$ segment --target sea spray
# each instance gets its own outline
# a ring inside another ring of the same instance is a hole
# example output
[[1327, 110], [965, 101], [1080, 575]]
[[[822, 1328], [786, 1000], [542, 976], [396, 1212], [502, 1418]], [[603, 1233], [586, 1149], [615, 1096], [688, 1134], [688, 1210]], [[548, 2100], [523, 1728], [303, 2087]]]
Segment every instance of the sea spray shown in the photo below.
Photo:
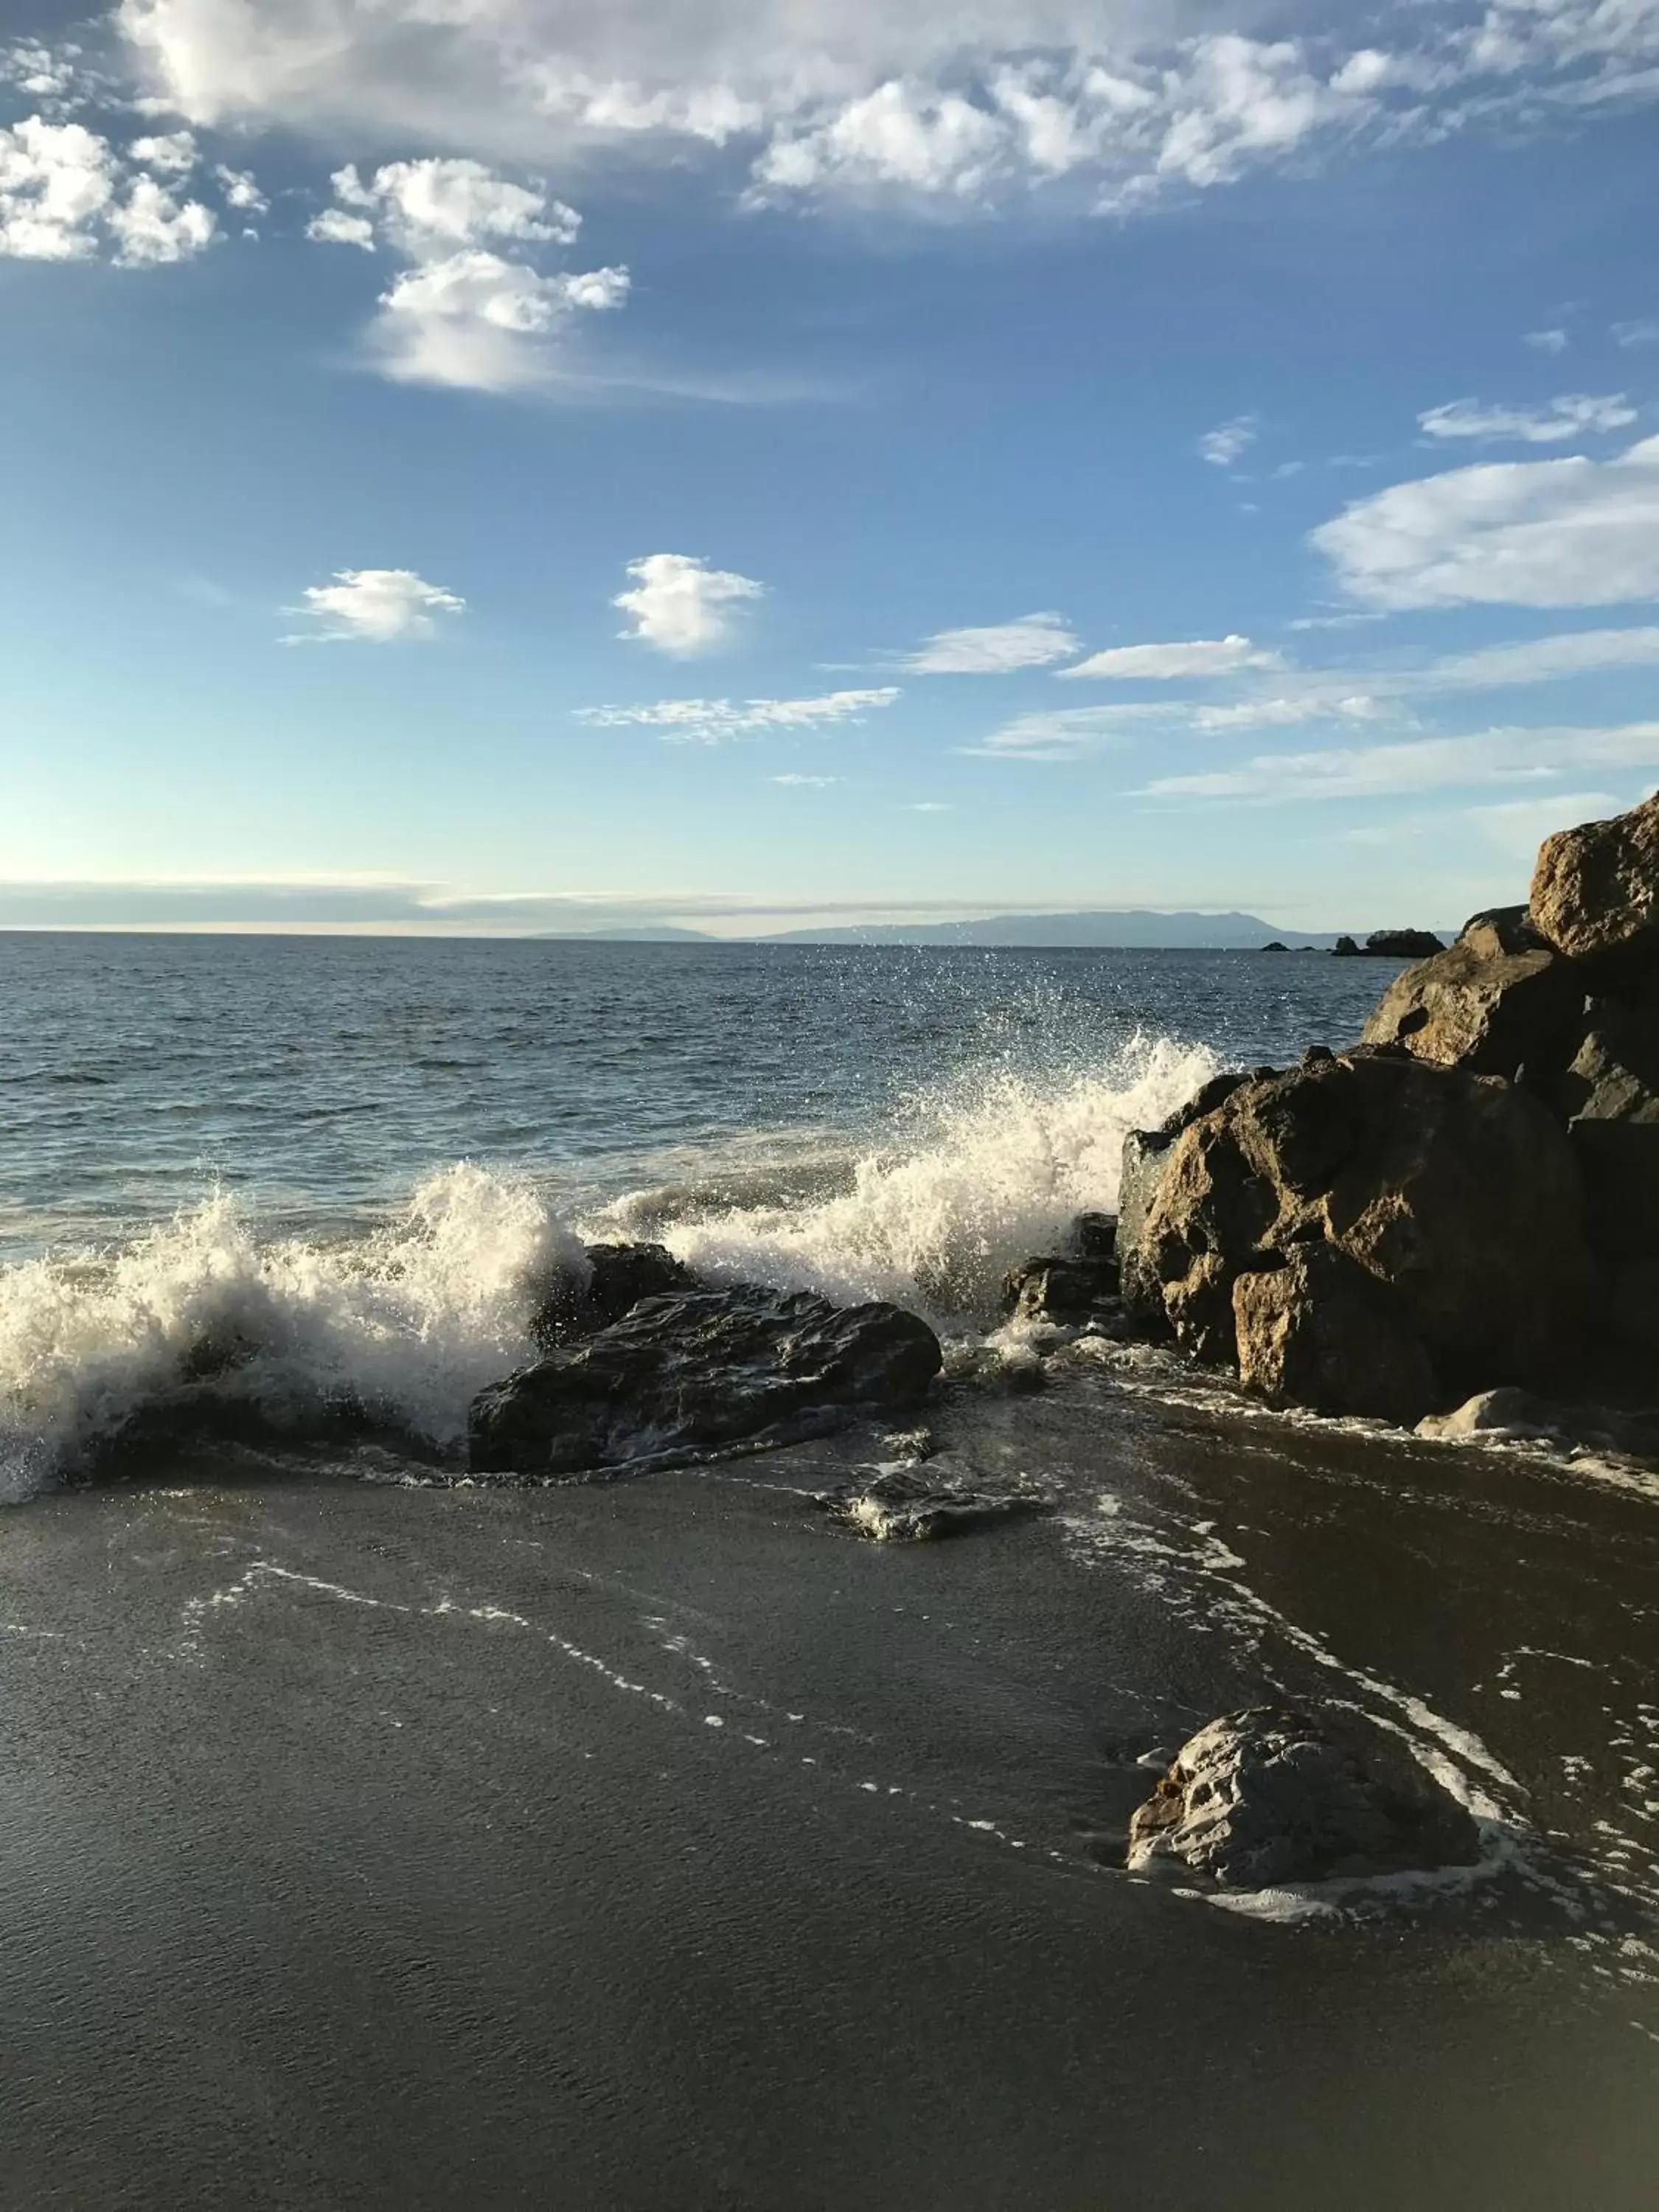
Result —
[[355, 1405], [444, 1447], [459, 1441], [471, 1398], [486, 1383], [533, 1355], [528, 1322], [537, 1294], [553, 1275], [586, 1265], [580, 1244], [532, 1185], [461, 1163], [423, 1182], [400, 1217], [362, 1240], [323, 1246], [293, 1238], [264, 1243], [240, 1204], [222, 1194], [152, 1231], [107, 1261], [49, 1256], [0, 1272], [0, 1500], [27, 1496], [143, 1407], [208, 1365], [232, 1368], [238, 1390], [277, 1425], [297, 1425], [334, 1405]]
[[990, 1319], [1003, 1273], [1019, 1259], [1060, 1244], [1078, 1212], [1115, 1207], [1124, 1136], [1130, 1128], [1155, 1125], [1188, 1097], [1219, 1065], [1209, 1049], [1164, 1038], [1135, 1037], [1109, 1068], [1042, 1080], [1005, 1071], [965, 1078], [908, 1103], [902, 1134], [854, 1162], [848, 1188], [812, 1201], [723, 1208], [653, 1224], [676, 1255], [712, 1279], [758, 1280], [843, 1299], [892, 1298], [947, 1323]]
[[[545, 1185], [463, 1162], [422, 1181], [401, 1213], [369, 1234], [331, 1243], [267, 1237], [240, 1201], [221, 1193], [111, 1255], [61, 1252], [0, 1271], [0, 1502], [32, 1495], [180, 1389], [231, 1393], [274, 1428], [299, 1431], [343, 1408], [450, 1451], [460, 1444], [472, 1396], [535, 1355], [531, 1319], [553, 1279], [586, 1267], [583, 1243]], [[1077, 1212], [1113, 1206], [1125, 1131], [1159, 1121], [1216, 1069], [1216, 1056], [1203, 1047], [1138, 1036], [1103, 1066], [1039, 1078], [1005, 1070], [965, 1074], [906, 1102], [878, 1142], [839, 1153], [782, 1142], [769, 1171], [746, 1148], [736, 1192], [728, 1150], [674, 1192], [637, 1192], [584, 1218], [586, 1237], [657, 1235], [708, 1279], [811, 1289], [846, 1302], [886, 1297], [960, 1333], [993, 1322], [1002, 1273], [1018, 1259], [1060, 1242]]]

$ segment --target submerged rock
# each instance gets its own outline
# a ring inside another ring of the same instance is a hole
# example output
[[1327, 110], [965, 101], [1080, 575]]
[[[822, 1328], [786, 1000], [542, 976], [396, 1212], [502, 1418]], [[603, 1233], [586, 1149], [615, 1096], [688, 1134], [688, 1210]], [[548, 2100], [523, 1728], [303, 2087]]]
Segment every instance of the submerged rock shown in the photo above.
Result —
[[1564, 831], [1546, 840], [1539, 854], [1529, 902], [1532, 918], [1544, 938], [1559, 951], [1609, 971], [1659, 961], [1659, 795], [1624, 814]]
[[888, 1304], [842, 1309], [811, 1294], [745, 1287], [647, 1298], [622, 1321], [483, 1391], [472, 1405], [469, 1424], [470, 1463], [476, 1471], [558, 1475], [611, 1467], [659, 1453], [708, 1449], [848, 1412], [908, 1407], [920, 1401], [941, 1369], [941, 1346], [927, 1322]]
[[1282, 1268], [1241, 1275], [1233, 1289], [1240, 1381], [1278, 1403], [1296, 1403], [1328, 1414], [1370, 1416], [1409, 1425], [1436, 1401], [1434, 1370], [1420, 1340], [1402, 1326], [1395, 1303], [1377, 1280], [1343, 1252], [1323, 1243], [1293, 1249]]
[[1495, 916], [1476, 916], [1455, 945], [1407, 969], [1393, 982], [1362, 1032], [1366, 1044], [1401, 1046], [1415, 1058], [1516, 1080], [1523, 1071], [1536, 1082], [1563, 1068], [1573, 1054], [1583, 1000], [1583, 982], [1570, 964], [1525, 925]]
[[888, 1463], [868, 1471], [866, 1478], [819, 1495], [817, 1502], [860, 1534], [878, 1542], [930, 1540], [963, 1532], [993, 1521], [1047, 1510], [1049, 1502], [1035, 1490], [987, 1491], [953, 1471], [955, 1463], [942, 1455], [928, 1462], [924, 1474], [912, 1463]]
[[1227, 1887], [1257, 1888], [1281, 1883], [1474, 1864], [1480, 1856], [1480, 1836], [1473, 1818], [1386, 1732], [1346, 1713], [1316, 1719], [1293, 1707], [1265, 1705], [1229, 1714], [1206, 1725], [1183, 1745], [1156, 1793], [1132, 1818], [1127, 1864], [1132, 1872], [1195, 1871]]

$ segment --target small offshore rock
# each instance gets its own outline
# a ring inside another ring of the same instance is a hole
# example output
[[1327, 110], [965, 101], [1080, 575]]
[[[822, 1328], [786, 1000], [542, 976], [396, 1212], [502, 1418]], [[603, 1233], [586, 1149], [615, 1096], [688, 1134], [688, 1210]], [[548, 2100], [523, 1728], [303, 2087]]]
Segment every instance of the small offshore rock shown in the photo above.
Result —
[[1292, 1706], [1263, 1705], [1223, 1716], [1184, 1743], [1156, 1793], [1131, 1819], [1127, 1865], [1131, 1872], [1194, 1872], [1233, 1889], [1474, 1864], [1480, 1856], [1480, 1837], [1473, 1818], [1387, 1732], [1346, 1712], [1316, 1717]]
[[919, 1403], [941, 1369], [942, 1352], [933, 1331], [919, 1317], [884, 1302], [841, 1309], [811, 1294], [743, 1286], [646, 1299], [626, 1317], [573, 1348], [560, 1349], [477, 1396], [469, 1418], [470, 1464], [475, 1471], [556, 1476], [613, 1467], [663, 1453], [713, 1449], [775, 1429], [781, 1432], [858, 1410], [896, 1408]]
[[1443, 939], [1431, 932], [1410, 928], [1379, 930], [1370, 933], [1363, 949], [1365, 955], [1371, 957], [1415, 960], [1428, 957], [1446, 949]]

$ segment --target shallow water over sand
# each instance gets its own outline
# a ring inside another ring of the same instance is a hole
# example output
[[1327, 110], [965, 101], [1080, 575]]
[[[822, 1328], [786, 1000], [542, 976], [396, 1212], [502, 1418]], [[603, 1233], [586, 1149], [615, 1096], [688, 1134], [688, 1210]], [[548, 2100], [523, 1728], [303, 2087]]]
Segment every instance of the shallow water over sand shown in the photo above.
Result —
[[[841, 1531], [806, 1500], [872, 1439], [603, 1486], [528, 1492], [385, 1487], [409, 1471], [381, 1458], [367, 1485], [249, 1462], [142, 1488], [47, 1498], [9, 1516], [0, 1568], [2, 2005], [14, 2027], [8, 2137], [17, 2203], [1079, 2206], [1202, 2185], [1247, 2207], [1646, 2204], [1659, 2052], [1650, 1651], [1659, 1576], [1650, 1504], [1549, 1468], [1163, 1405], [1085, 1370], [1034, 1401], [946, 1396], [940, 1437], [991, 1475], [1024, 1470], [1052, 1487], [1057, 1511], [932, 1546], [872, 1546]], [[1268, 1693], [1352, 1700], [1396, 1726], [1487, 1807], [1498, 1849], [1479, 1879], [1408, 1893], [1259, 1899], [1247, 1917], [1115, 1871], [1123, 1818], [1147, 1784], [1133, 1760], [1213, 1712]]]

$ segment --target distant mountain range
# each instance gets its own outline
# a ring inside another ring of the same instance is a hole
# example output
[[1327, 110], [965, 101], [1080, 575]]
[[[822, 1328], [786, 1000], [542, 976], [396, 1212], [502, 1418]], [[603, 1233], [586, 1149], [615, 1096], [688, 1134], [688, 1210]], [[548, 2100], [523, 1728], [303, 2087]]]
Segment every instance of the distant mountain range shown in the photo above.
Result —
[[665, 926], [605, 929], [580, 933], [586, 942], [739, 942], [831, 945], [1158, 949], [1257, 949], [1272, 941], [1327, 950], [1336, 941], [1332, 933], [1289, 933], [1249, 913], [1094, 909], [1060, 914], [1002, 914], [952, 922], [849, 926], [797, 930], [737, 941], [693, 929]]

